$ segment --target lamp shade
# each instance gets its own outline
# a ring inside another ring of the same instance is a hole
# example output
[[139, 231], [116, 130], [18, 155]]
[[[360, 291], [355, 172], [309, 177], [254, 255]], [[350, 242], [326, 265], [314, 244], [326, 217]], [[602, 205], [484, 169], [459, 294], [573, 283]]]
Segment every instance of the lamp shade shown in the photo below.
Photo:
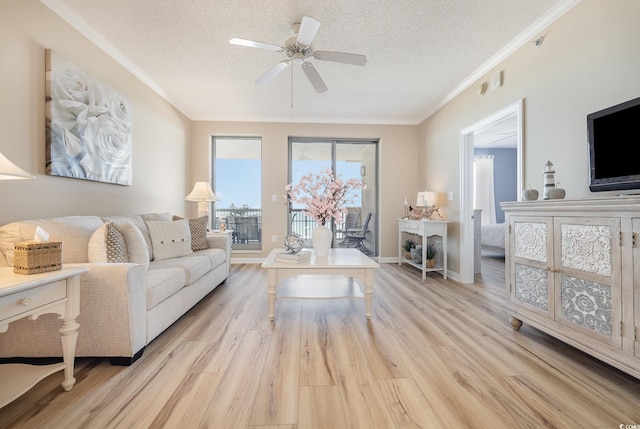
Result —
[[434, 206], [436, 203], [436, 192], [428, 191], [425, 192], [426, 205], [429, 206]]
[[195, 201], [199, 202], [204, 201], [218, 201], [218, 199], [212, 190], [209, 182], [196, 182], [193, 189], [189, 195], [187, 195], [185, 199], [188, 201]]
[[30, 175], [7, 159], [1, 152], [0, 155], [0, 180], [10, 180], [29, 179], [33, 179], [34, 177]]

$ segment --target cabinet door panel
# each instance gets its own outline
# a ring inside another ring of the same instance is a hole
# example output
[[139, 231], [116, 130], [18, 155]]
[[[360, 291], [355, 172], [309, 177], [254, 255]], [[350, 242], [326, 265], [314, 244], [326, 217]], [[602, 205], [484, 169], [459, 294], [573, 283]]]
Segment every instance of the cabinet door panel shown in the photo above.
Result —
[[555, 248], [560, 250], [556, 254], [555, 267], [559, 277], [556, 300], [558, 304], [556, 320], [577, 330], [618, 348], [622, 348], [622, 339], [620, 335], [621, 307], [620, 218], [555, 217], [554, 226]]
[[548, 262], [549, 247], [548, 238], [550, 232], [549, 223], [544, 221], [529, 221], [524, 219], [522, 220], [517, 220], [513, 222], [514, 238], [514, 256], [518, 258], [522, 258], [545, 263]]
[[552, 217], [525, 217], [515, 216], [510, 219], [510, 226], [509, 245], [512, 250], [509, 269], [511, 286], [510, 291], [510, 300], [520, 306], [550, 319], [554, 319], [554, 280], [549, 267], [550, 263], [553, 259], [552, 239], [553, 227]]
[[591, 333], [602, 335], [604, 341], [610, 341], [613, 335], [613, 315], [612, 300], [613, 294], [611, 286], [589, 281], [575, 277], [563, 275], [561, 281], [561, 316], [562, 320], [572, 322]]
[[632, 232], [633, 236], [631, 241], [633, 245], [632, 255], [633, 253], [633, 289], [630, 294], [628, 289], [624, 299], [629, 299], [633, 296], [634, 305], [633, 310], [634, 317], [633, 326], [633, 332], [635, 355], [640, 358], [640, 218], [632, 218]]
[[541, 312], [548, 317], [553, 317], [552, 301], [550, 300], [549, 285], [549, 271], [522, 264], [515, 263], [514, 268], [515, 279], [513, 283], [514, 285], [514, 298], [519, 304], [532, 310]]
[[556, 218], [555, 231], [556, 249], [560, 250], [556, 256], [555, 266], [565, 272], [576, 276], [593, 275], [591, 278], [595, 281], [608, 284], [619, 280], [620, 272], [612, 267], [619, 267], [620, 249], [620, 219], [579, 218], [560, 217]]

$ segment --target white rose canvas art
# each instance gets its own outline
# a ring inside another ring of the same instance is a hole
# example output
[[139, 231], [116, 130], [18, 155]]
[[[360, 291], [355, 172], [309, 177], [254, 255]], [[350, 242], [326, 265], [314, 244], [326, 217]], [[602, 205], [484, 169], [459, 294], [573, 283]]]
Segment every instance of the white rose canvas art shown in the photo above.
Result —
[[132, 185], [132, 122], [130, 102], [118, 92], [92, 76], [54, 51], [46, 49], [46, 170], [47, 174], [124, 185]]

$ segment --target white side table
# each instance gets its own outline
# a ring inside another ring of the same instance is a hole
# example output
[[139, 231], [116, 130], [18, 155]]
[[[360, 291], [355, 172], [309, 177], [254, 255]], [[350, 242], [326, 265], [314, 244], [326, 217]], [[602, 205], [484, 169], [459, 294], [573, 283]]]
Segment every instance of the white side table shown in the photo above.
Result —
[[[406, 263], [422, 270], [422, 279], [426, 279], [426, 273], [430, 271], [440, 271], [445, 279], [447, 279], [447, 228], [450, 221], [442, 220], [431, 220], [427, 219], [421, 220], [397, 219], [399, 227], [398, 232], [399, 265]], [[410, 259], [404, 258], [402, 250], [403, 240], [403, 233], [409, 233], [417, 236], [421, 236], [422, 254], [422, 260], [420, 265]], [[440, 264], [432, 268], [427, 268], [426, 263], [426, 250], [429, 238], [433, 236], [440, 236], [442, 241], [441, 246], [442, 255]]]
[[49, 365], [0, 364], [0, 408], [22, 395], [45, 377], [64, 369], [64, 379], [62, 386], [66, 392], [71, 390], [76, 381], [73, 375], [76, 343], [79, 325], [76, 321], [80, 305], [80, 275], [89, 270], [85, 268], [63, 268], [57, 271], [29, 275], [15, 274], [12, 267], [1, 267], [0, 272], [0, 334], [7, 331], [11, 322], [27, 317], [34, 320], [43, 314], [52, 313], [59, 314], [63, 324], [60, 329], [63, 353], [63, 362]]

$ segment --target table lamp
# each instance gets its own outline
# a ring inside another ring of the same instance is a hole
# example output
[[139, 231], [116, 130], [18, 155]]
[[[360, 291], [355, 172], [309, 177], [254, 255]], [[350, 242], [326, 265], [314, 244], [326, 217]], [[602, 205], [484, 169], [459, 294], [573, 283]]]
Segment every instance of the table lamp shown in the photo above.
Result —
[[426, 191], [422, 192], [418, 192], [417, 203], [417, 207], [422, 207], [426, 218], [431, 218], [433, 213], [438, 213], [438, 216], [440, 216], [439, 209], [436, 204], [437, 202], [437, 193], [432, 191]]
[[11, 180], [30, 179], [35, 178], [14, 164], [10, 161], [0, 152], [0, 180]]
[[[190, 194], [186, 196], [185, 200], [190, 201], [194, 201], [198, 202], [198, 217], [209, 216], [209, 205], [211, 201], [218, 201], [218, 199], [213, 192], [209, 182], [196, 182], [193, 189]], [[207, 224], [209, 225], [209, 221]]]

